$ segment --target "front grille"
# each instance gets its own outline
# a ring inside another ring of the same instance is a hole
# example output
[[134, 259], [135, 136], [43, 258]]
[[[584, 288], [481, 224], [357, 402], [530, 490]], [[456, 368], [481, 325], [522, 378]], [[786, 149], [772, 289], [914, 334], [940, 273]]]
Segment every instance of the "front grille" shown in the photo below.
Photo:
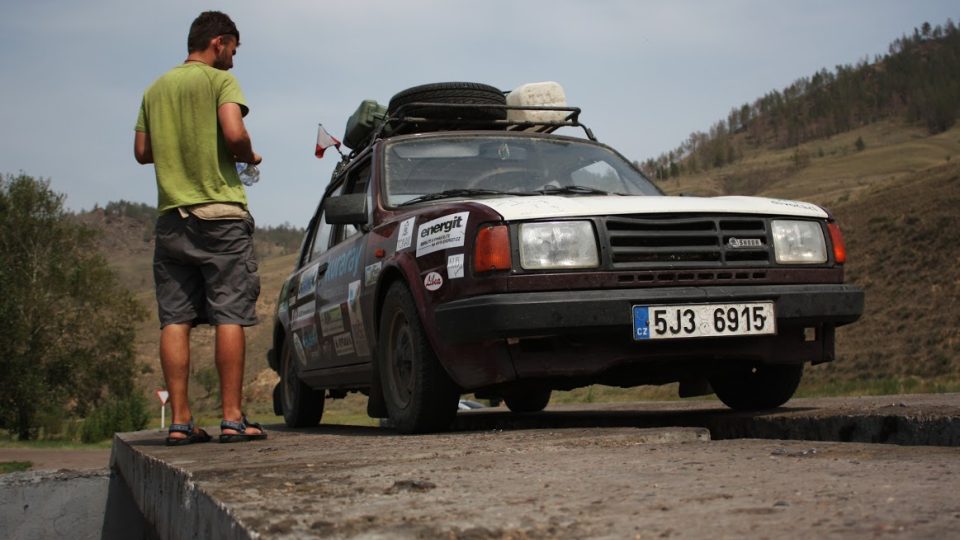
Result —
[[610, 249], [612, 266], [616, 269], [631, 269], [724, 266], [767, 266], [771, 264], [771, 256], [766, 219], [750, 217], [696, 217], [670, 218], [613, 216], [603, 220]]

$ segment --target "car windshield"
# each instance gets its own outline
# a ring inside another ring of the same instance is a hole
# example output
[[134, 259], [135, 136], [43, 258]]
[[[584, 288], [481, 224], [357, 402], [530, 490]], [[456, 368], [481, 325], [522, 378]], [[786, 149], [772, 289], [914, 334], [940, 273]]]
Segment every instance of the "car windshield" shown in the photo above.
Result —
[[652, 183], [615, 152], [603, 146], [584, 141], [503, 135], [434, 137], [396, 141], [387, 146], [385, 158], [385, 191], [388, 205], [393, 206], [454, 197], [486, 197], [542, 194], [572, 196], [597, 195], [632, 195], [653, 196], [662, 194]]

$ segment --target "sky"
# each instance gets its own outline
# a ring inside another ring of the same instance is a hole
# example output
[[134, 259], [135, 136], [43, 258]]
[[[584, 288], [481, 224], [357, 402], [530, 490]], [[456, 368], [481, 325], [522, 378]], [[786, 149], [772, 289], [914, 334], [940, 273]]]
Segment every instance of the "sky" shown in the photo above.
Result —
[[960, 6], [953, 0], [657, 1], [635, 0], [368, 0], [186, 1], [142, 2], [127, 0], [7, 0], [0, 7], [0, 174], [25, 174], [50, 180], [53, 190], [66, 194], [66, 207], [77, 212], [118, 200], [157, 204], [153, 166], [137, 165], [132, 152], [135, 121], [144, 89], [163, 72], [185, 60], [188, 26], [200, 11], [212, 9], [228, 12], [240, 30], [241, 42], [234, 68], [251, 110], [245, 121], [255, 148], [263, 157], [260, 182], [247, 190], [251, 210], [259, 225], [307, 225], [339, 156], [329, 151], [321, 161], [313, 156], [318, 122], [341, 139], [347, 119], [365, 98], [386, 104], [393, 94], [414, 85], [452, 81], [482, 82], [506, 90], [531, 82], [556, 81], [564, 87], [569, 105], [582, 108], [581, 121], [630, 160], [642, 161], [675, 148], [694, 131], [706, 131], [732, 109], [812, 73], [884, 54], [892, 41], [927, 21], [934, 25], [960, 19]]

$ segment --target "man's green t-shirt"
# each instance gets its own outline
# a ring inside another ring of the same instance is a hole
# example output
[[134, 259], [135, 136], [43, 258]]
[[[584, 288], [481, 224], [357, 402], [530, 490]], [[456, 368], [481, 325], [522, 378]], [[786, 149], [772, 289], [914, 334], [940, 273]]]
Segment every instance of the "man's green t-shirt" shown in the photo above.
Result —
[[159, 195], [158, 210], [164, 212], [178, 207], [213, 202], [234, 202], [247, 206], [245, 191], [237, 173], [234, 158], [227, 146], [218, 122], [217, 108], [226, 103], [239, 103], [244, 116], [248, 111], [243, 94], [235, 77], [226, 71], [214, 68], [202, 63], [186, 63], [170, 70], [154, 82], [144, 94], [135, 130], [149, 134]]

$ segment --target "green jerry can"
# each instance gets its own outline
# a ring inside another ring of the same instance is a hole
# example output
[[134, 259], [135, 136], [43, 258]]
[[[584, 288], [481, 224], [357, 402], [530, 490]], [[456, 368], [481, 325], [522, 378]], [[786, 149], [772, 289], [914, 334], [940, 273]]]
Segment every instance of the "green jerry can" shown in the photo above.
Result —
[[348, 147], [355, 150], [360, 148], [369, 143], [369, 139], [377, 125], [386, 118], [386, 107], [373, 100], [363, 100], [357, 110], [349, 117], [346, 125], [345, 134], [343, 141]]

